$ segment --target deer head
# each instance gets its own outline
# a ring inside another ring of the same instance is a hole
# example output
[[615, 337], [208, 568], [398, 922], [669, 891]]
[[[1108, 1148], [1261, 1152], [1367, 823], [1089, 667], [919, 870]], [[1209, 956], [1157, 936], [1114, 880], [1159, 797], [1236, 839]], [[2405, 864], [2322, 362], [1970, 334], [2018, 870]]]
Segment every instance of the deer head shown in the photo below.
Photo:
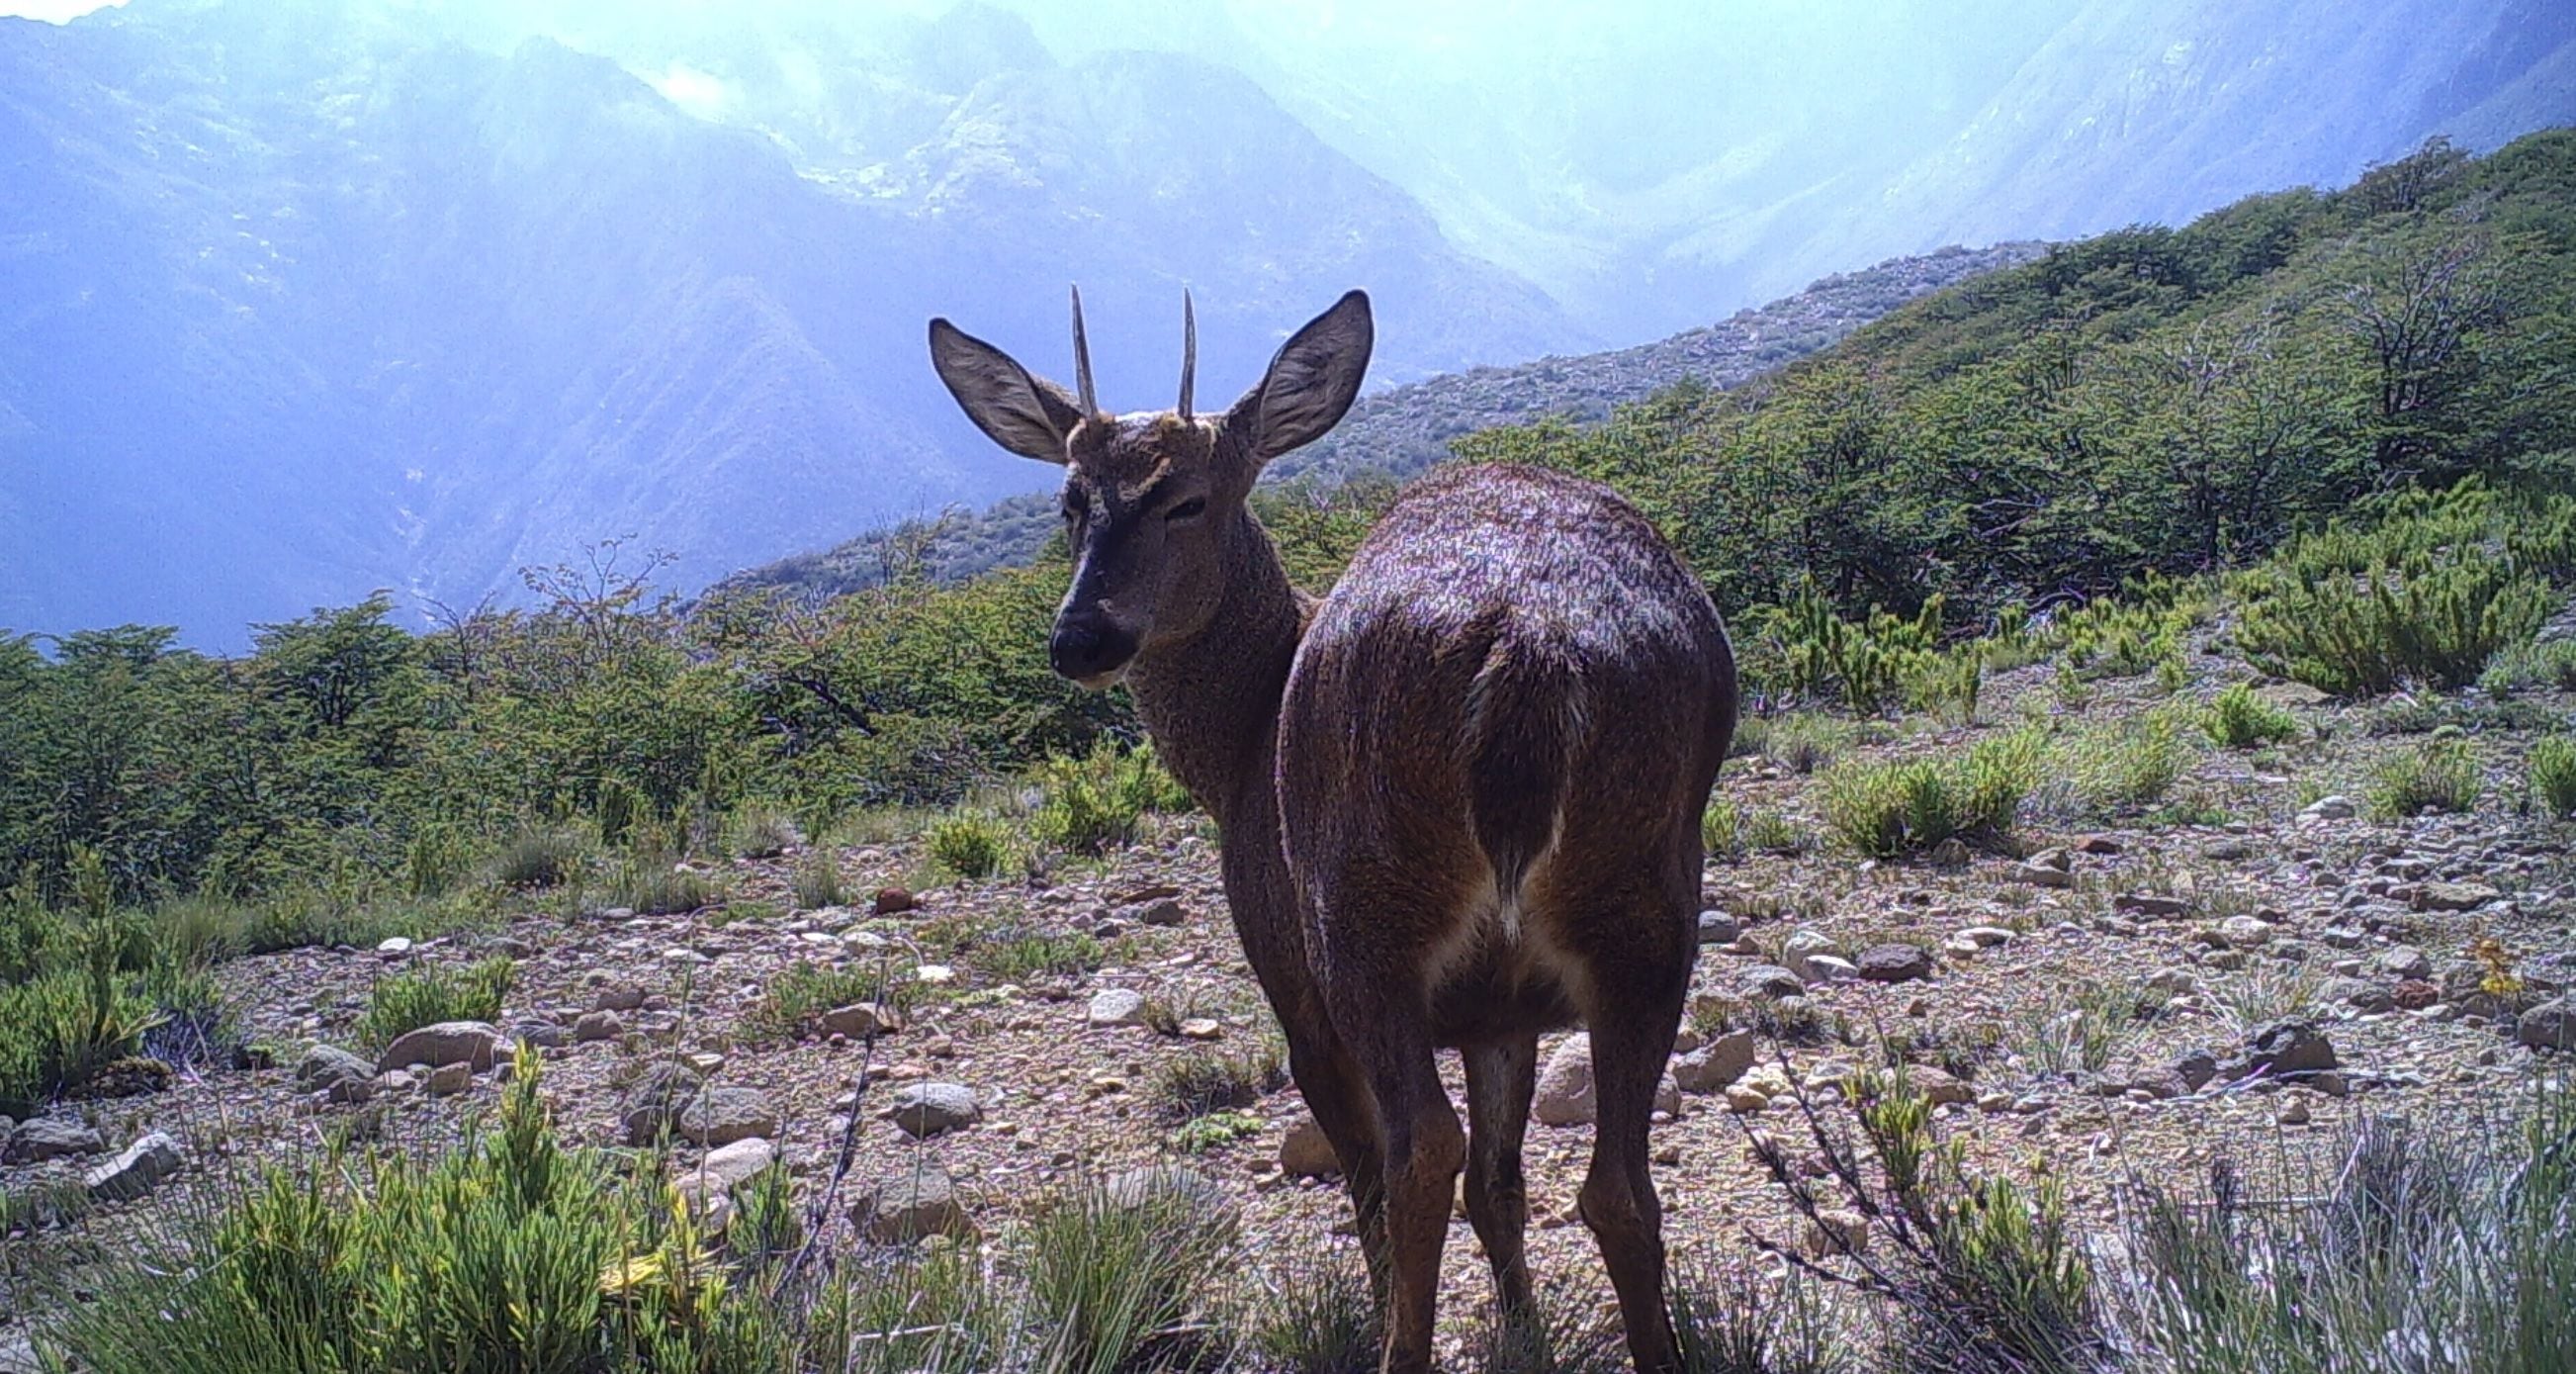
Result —
[[1244, 505], [1258, 472], [1268, 461], [1323, 436], [1344, 415], [1359, 389], [1373, 344], [1373, 325], [1367, 296], [1354, 289], [1292, 336], [1275, 355], [1261, 381], [1217, 418], [1194, 412], [1195, 315], [1185, 292], [1184, 351], [1178, 402], [1174, 410], [1110, 415], [1095, 399], [1078, 291], [1072, 301], [1077, 398], [940, 317], [929, 322], [929, 343], [935, 370], [971, 420], [1005, 450], [1067, 469], [1061, 500], [1075, 572], [1049, 637], [1050, 662], [1058, 673], [1090, 689], [1117, 683], [1140, 654], [1205, 631], [1225, 593], [1225, 544], [1250, 517]]

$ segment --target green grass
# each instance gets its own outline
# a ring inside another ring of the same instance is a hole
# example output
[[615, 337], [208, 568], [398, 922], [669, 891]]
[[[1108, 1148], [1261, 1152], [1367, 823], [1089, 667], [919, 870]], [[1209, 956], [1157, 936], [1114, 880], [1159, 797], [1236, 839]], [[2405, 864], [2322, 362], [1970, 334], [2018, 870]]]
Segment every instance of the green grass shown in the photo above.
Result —
[[2482, 790], [2482, 780], [2473, 749], [2465, 738], [2434, 738], [2417, 747], [2391, 756], [2376, 769], [2367, 795], [2371, 815], [2384, 821], [2415, 817], [2428, 809], [2443, 813], [2460, 813], [2473, 810]]
[[2181, 776], [2191, 754], [2174, 711], [2160, 709], [2120, 721], [2109, 729], [2093, 729], [2077, 734], [2061, 746], [2059, 771], [2073, 778], [2083, 799], [2098, 813], [2114, 815], [2137, 811], [2160, 802]]
[[929, 826], [925, 837], [930, 858], [938, 867], [961, 878], [976, 879], [990, 877], [1000, 869], [1008, 848], [1008, 836], [998, 822], [986, 817], [960, 814], [941, 818]]
[[845, 898], [844, 884], [836, 859], [828, 848], [818, 847], [797, 865], [792, 876], [794, 899], [798, 907], [810, 910], [842, 905]]
[[2576, 815], [2576, 736], [2553, 735], [2534, 742], [2527, 764], [2529, 786], [2536, 802], [2547, 816], [2563, 818]]
[[1154, 1072], [1148, 1096], [1158, 1114], [1173, 1122], [1183, 1123], [1219, 1112], [1253, 1106], [1266, 1094], [1287, 1086], [1287, 1074], [1278, 1054], [1267, 1047], [1234, 1051], [1192, 1050], [1162, 1062]]
[[558, 886], [572, 879], [579, 871], [585, 850], [578, 836], [568, 828], [556, 826], [528, 826], [516, 831], [504, 842], [492, 860], [494, 880], [510, 887], [541, 888]]
[[684, 869], [667, 860], [649, 855], [637, 855], [618, 866], [605, 892], [606, 905], [627, 908], [644, 915], [686, 914], [718, 904], [721, 899], [719, 885], [706, 874], [693, 868]]
[[359, 1041], [379, 1052], [410, 1030], [449, 1021], [491, 1021], [498, 1017], [516, 971], [510, 958], [497, 956], [463, 967], [431, 963], [377, 980], [371, 992], [369, 1007], [353, 1031]]
[[889, 977], [872, 965], [841, 967], [801, 960], [782, 969], [767, 980], [758, 999], [742, 1018], [741, 1031], [744, 1039], [755, 1044], [789, 1040], [814, 1032], [825, 1012], [848, 1006], [881, 1002], [902, 1010], [906, 989], [915, 985], [903, 977]]
[[1929, 849], [1952, 837], [1989, 843], [2009, 833], [2021, 803], [2037, 780], [2041, 749], [2037, 735], [2019, 732], [1978, 743], [1963, 755], [1877, 764], [1847, 762], [1824, 775], [1824, 817], [1828, 832], [1847, 848], [1870, 857], [1894, 857]]
[[2232, 749], [2247, 749], [2294, 739], [2299, 733], [2298, 721], [2289, 712], [2261, 699], [2249, 683], [2236, 683], [2221, 691], [2213, 700], [2203, 720], [2204, 731], [2215, 744]]
[[1027, 1270], [1033, 1314], [1049, 1332], [1041, 1367], [1073, 1374], [1105, 1374], [1178, 1360], [1191, 1349], [1174, 1335], [1217, 1288], [1224, 1260], [1237, 1241], [1234, 1219], [1181, 1187], [1146, 1189], [1143, 1198], [1114, 1197], [1103, 1187], [1084, 1187], [1048, 1206], [1029, 1228]]

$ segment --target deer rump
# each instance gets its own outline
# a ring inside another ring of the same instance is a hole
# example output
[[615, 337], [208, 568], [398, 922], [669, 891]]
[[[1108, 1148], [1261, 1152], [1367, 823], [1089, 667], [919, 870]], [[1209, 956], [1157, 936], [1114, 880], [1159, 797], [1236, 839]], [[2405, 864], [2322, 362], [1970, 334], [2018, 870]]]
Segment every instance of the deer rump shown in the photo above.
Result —
[[1456, 1046], [1590, 1020], [1597, 992], [1624, 996], [1688, 979], [1701, 857], [1698, 823], [1733, 726], [1735, 687], [1725, 632], [1706, 594], [1640, 513], [1605, 488], [1546, 470], [1500, 466], [1445, 469], [1408, 490], [1365, 541], [1298, 647], [1281, 712], [1277, 781], [1286, 856], [1318, 982], [1329, 987], [1339, 970], [1415, 970], [1435, 1044]]

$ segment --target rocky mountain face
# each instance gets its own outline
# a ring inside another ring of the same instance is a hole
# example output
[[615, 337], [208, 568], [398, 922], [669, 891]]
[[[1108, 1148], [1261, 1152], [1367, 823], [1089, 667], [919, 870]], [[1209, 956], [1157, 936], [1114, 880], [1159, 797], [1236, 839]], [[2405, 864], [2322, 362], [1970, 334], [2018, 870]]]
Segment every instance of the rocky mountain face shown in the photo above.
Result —
[[[876, 70], [835, 73], [826, 90], [883, 107], [868, 136], [901, 152], [873, 176], [843, 149], [807, 158], [782, 135], [696, 115], [616, 62], [540, 37], [498, 46], [473, 24], [379, 3], [140, 1], [60, 28], [0, 19], [0, 299], [0, 625], [55, 631], [127, 620], [178, 624], [203, 644], [376, 587], [466, 605], [602, 537], [673, 551], [681, 586], [951, 500], [984, 501], [1029, 481], [958, 418], [921, 359], [921, 321], [943, 312], [1065, 373], [1065, 282], [1086, 281], [1105, 396], [1120, 406], [1163, 404], [1177, 374], [1180, 285], [1200, 290], [1204, 386], [1247, 384], [1285, 328], [1357, 280], [1412, 317], [1443, 322], [1387, 340], [1387, 376], [1417, 376], [1581, 343], [1543, 294], [1450, 248], [1420, 206], [1320, 143], [1240, 77], [1182, 56], [1120, 53], [1058, 65], [1005, 15], [950, 17], [985, 33], [923, 32]], [[1166, 118], [1175, 101], [1226, 114], [1226, 129]]]

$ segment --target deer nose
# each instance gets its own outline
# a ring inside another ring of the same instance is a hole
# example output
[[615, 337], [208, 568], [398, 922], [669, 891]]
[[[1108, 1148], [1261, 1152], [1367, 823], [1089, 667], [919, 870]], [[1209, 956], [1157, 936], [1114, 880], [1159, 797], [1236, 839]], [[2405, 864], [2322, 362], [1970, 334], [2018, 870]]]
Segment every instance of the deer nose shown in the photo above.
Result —
[[1133, 639], [1104, 614], [1067, 614], [1058, 618], [1049, 643], [1051, 666], [1062, 676], [1078, 682], [1089, 682], [1124, 666], [1137, 650]]

